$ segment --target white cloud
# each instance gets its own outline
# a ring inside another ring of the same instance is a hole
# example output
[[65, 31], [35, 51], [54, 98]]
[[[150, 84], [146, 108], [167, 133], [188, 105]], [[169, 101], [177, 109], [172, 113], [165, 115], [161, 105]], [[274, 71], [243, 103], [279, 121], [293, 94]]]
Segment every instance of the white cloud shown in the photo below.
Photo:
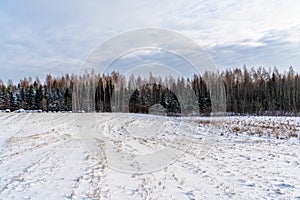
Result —
[[205, 47], [219, 66], [242, 66], [243, 62], [252, 65], [275, 65], [279, 62], [282, 67], [292, 65], [300, 69], [299, 47], [300, 29], [300, 5], [290, 0], [285, 1], [273, 0], [235, 1], [182, 1], [178, 0], [172, 1], [157, 0], [153, 1], [95, 1], [91, 0], [73, 1], [69, 0], [63, 1], [55, 0], [51, 1], [47, 0], [43, 1], [33, 0], [19, 3], [7, 1], [0, 2], [0, 47], [0, 60], [1, 78], [11, 76], [17, 80], [24, 75], [26, 71], [40, 74], [47, 70], [52, 73], [68, 70], [67, 65], [76, 68], [78, 60], [82, 59], [99, 43], [120, 32], [142, 27], [159, 27], [179, 31]]

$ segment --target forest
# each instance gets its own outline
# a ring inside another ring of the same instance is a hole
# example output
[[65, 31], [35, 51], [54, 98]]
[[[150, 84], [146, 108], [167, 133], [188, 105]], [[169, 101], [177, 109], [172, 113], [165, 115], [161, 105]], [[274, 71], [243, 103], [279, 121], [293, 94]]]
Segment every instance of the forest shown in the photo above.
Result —
[[[125, 76], [116, 72], [109, 74], [85, 74], [80, 76], [67, 74], [59, 77], [54, 77], [49, 73], [42, 83], [37, 76], [34, 81], [31, 77], [22, 79], [16, 85], [10, 80], [6, 84], [0, 79], [0, 110], [10, 109], [12, 111], [20, 109], [30, 110], [55, 111], [70, 111], [79, 110], [82, 106], [75, 94], [78, 89], [78, 85], [83, 84], [80, 88], [82, 89], [81, 96], [87, 101], [94, 102], [84, 109], [85, 111], [110, 112], [114, 111], [121, 112], [127, 112], [148, 113], [151, 106], [155, 104], [160, 104], [166, 111], [168, 115], [175, 115], [180, 114], [183, 110], [184, 106], [191, 110], [195, 108], [188, 108], [192, 103], [193, 99], [191, 96], [192, 92], [196, 99], [196, 108], [203, 115], [208, 115], [211, 111], [211, 93], [208, 88], [205, 77], [210, 73], [206, 72], [204, 74], [178, 78], [170, 77], [155, 77], [150, 73], [149, 78], [136, 77], [132, 74], [127, 81]], [[277, 68], [267, 69], [262, 67], [249, 69], [245, 66], [242, 68], [228, 69], [218, 73], [224, 85], [226, 96], [226, 112], [233, 115], [300, 115], [300, 77], [291, 66], [288, 71], [279, 72]], [[182, 97], [179, 102], [177, 97], [177, 93]], [[94, 90], [90, 90], [89, 87], [94, 87]], [[85, 84], [88, 82], [92, 82], [92, 84]]]

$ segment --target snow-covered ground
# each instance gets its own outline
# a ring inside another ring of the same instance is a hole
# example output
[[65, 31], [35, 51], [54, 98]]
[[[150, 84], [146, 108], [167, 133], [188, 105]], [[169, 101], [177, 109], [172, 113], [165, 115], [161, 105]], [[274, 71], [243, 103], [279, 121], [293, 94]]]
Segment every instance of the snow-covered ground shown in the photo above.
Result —
[[299, 132], [300, 118], [270, 117], [189, 118], [181, 119], [146, 115], [75, 113], [0, 113], [0, 199], [182, 199], [300, 199], [300, 147]]

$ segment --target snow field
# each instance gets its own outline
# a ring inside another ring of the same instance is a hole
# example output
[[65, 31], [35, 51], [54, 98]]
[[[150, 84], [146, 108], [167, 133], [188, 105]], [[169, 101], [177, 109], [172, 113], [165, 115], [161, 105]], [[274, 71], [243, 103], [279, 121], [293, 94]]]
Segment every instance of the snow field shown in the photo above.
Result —
[[[231, 117], [224, 119], [224, 126], [217, 132], [212, 128], [211, 123], [215, 118], [189, 118], [183, 119], [142, 115], [113, 114], [105, 113], [99, 114], [79, 113], [0, 113], [0, 199], [191, 199], [300, 199], [300, 145], [299, 138], [289, 136], [290, 131], [298, 134], [300, 118], [252, 117]], [[158, 152], [168, 146], [172, 149], [179, 148], [176, 159], [161, 166], [156, 165], [146, 173], [139, 173], [140, 166], [134, 166], [126, 169], [137, 171], [122, 171], [122, 165], [118, 169], [112, 168], [108, 156], [121, 152], [127, 152], [129, 163], [133, 161], [140, 155]], [[271, 133], [268, 137], [268, 129], [273, 129], [273, 123], [278, 129], [278, 136], [285, 139], [276, 139], [276, 134]], [[80, 129], [89, 129], [89, 135], [84, 138]], [[143, 132], [143, 127], [147, 127], [147, 132]], [[253, 130], [254, 134], [249, 134], [249, 129]], [[190, 138], [182, 143], [183, 138]], [[264, 134], [259, 134], [260, 128]], [[111, 150], [107, 150], [109, 143]]]

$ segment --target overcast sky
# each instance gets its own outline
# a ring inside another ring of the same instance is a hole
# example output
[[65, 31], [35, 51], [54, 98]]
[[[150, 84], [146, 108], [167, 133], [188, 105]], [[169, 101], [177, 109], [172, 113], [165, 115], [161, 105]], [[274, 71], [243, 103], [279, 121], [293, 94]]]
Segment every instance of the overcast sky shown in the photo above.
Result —
[[39, 76], [43, 78], [48, 72], [57, 75], [75, 72], [89, 52], [100, 43], [119, 33], [133, 29], [147, 27], [165, 28], [179, 32], [194, 40], [207, 51], [219, 69], [241, 67], [245, 64], [249, 67], [256, 67], [263, 66], [268, 68], [276, 66], [283, 71], [292, 66], [300, 73], [300, 3], [291, 0], [281, 1], [274, 0], [232, 1], [195, 1], [171, 0], [167, 1], [161, 0], [115, 0], [111, 1], [89, 0], [13, 0], [0, 0], [0, 78], [5, 81], [10, 78], [16, 81], [26, 76]]

